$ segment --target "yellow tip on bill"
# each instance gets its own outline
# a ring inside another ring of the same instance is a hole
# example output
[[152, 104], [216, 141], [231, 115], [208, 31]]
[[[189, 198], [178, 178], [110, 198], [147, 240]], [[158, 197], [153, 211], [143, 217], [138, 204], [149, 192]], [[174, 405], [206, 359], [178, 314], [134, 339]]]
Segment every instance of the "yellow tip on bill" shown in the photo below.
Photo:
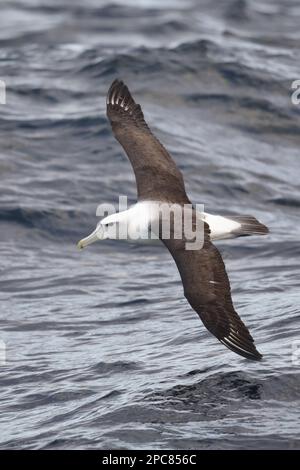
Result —
[[81, 250], [85, 247], [84, 246], [81, 239], [77, 244], [77, 248], [80, 250]]

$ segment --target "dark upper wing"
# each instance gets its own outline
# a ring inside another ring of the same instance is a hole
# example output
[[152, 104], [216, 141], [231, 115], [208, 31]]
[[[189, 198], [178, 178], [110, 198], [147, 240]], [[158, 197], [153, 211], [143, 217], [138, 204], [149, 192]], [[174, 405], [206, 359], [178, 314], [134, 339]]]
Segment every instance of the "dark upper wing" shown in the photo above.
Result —
[[131, 95], [126, 85], [121, 81], [115, 80], [112, 84], [108, 92], [107, 99], [107, 114], [115, 136], [126, 152], [133, 168], [136, 178], [138, 198], [142, 199], [163, 200], [182, 203], [189, 202], [185, 191], [183, 178], [181, 173], [167, 151], [160, 143], [151, 132], [145, 121], [140, 105], [136, 104]]
[[249, 359], [258, 360], [263, 356], [256, 350], [253, 339], [248, 330], [234, 309], [231, 297], [231, 292], [230, 285], [222, 258], [218, 250], [211, 242], [209, 238], [209, 227], [205, 222], [204, 227], [205, 232], [204, 239], [204, 244], [201, 250], [186, 250], [184, 240], [162, 240], [169, 250], [175, 261], [182, 279], [184, 290], [184, 294], [191, 306], [196, 311], [208, 330], [214, 335], [226, 346], [233, 351]]

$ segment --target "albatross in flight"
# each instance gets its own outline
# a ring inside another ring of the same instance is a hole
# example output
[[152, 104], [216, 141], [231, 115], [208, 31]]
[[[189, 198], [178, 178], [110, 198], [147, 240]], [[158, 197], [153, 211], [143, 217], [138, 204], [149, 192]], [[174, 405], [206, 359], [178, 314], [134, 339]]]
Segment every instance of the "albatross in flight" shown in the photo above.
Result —
[[252, 216], [230, 217], [215, 216], [204, 212], [199, 214], [192, 205], [186, 193], [182, 175], [168, 152], [150, 130], [145, 120], [140, 105], [135, 102], [125, 84], [119, 80], [115, 80], [108, 91], [107, 100], [107, 115], [112, 127], [113, 133], [125, 151], [131, 163], [136, 178], [138, 202], [132, 207], [125, 211], [110, 215], [100, 221], [93, 233], [79, 242], [77, 247], [82, 248], [99, 239], [114, 238], [111, 229], [125, 222], [134, 230], [137, 219], [144, 218], [145, 229], [148, 230], [152, 204], [157, 201], [182, 207], [190, 204], [195, 227], [195, 217], [202, 219], [203, 243], [199, 249], [186, 249], [186, 240], [182, 231], [182, 237], [162, 237], [161, 229], [157, 235], [172, 255], [180, 274], [186, 299], [199, 316], [207, 329], [226, 347], [247, 359], [260, 360], [262, 356], [255, 347], [253, 338], [235, 310], [232, 302], [230, 285], [222, 258], [211, 240], [230, 238], [247, 235], [263, 235], [268, 233], [268, 228]]

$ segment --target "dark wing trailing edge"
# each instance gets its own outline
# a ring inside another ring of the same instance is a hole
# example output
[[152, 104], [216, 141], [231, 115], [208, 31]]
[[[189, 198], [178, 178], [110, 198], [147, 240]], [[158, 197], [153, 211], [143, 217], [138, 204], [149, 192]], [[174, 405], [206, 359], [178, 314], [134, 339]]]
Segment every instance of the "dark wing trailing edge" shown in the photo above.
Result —
[[259, 360], [263, 357], [257, 350], [254, 344], [254, 341], [247, 328], [240, 318], [235, 310], [232, 302], [230, 284], [221, 255], [217, 249], [211, 242], [209, 238], [209, 226], [204, 222], [204, 231], [205, 231], [203, 247], [199, 250], [186, 250], [184, 240], [162, 240], [170, 252], [174, 259], [180, 273], [184, 289], [184, 294], [191, 306], [198, 314], [207, 329], [223, 344], [236, 353], [248, 359]]
[[107, 99], [107, 115], [110, 121], [114, 135], [126, 152], [131, 163], [135, 174], [137, 186], [138, 198], [140, 199], [172, 201], [174, 203], [189, 203], [185, 190], [183, 178], [175, 163], [167, 151], [152, 133], [149, 128], [144, 119], [143, 113], [139, 104], [135, 103], [126, 85], [121, 81], [115, 80], [112, 84], [108, 92]]

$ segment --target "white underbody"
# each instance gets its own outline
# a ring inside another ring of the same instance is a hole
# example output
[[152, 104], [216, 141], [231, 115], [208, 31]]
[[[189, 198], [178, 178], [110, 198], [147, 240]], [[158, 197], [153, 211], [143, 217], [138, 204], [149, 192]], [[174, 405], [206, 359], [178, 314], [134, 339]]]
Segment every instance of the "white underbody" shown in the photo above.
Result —
[[[125, 211], [110, 215], [101, 220], [99, 224], [106, 230], [106, 238], [113, 239], [126, 239], [127, 241], [144, 242], [158, 242], [158, 237], [149, 228], [156, 218], [157, 211], [154, 205], [151, 201], [144, 201], [136, 204]], [[236, 237], [236, 232], [240, 229], [241, 225], [238, 221], [230, 219], [230, 217], [225, 217], [211, 214], [204, 212], [198, 212], [200, 219], [204, 221], [209, 225], [210, 231], [210, 238], [213, 240], [218, 240], [232, 238]], [[125, 238], [122, 236], [116, 235], [115, 231], [116, 223], [121, 229], [123, 226], [127, 234]]]

